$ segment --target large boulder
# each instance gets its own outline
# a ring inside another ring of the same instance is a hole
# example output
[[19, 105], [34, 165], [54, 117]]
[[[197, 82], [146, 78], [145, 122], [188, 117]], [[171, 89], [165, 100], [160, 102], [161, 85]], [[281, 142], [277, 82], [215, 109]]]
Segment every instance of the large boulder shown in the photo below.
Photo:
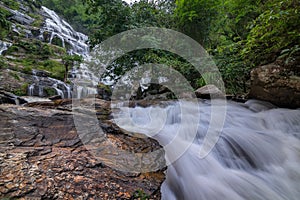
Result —
[[202, 87], [197, 89], [195, 92], [196, 96], [199, 98], [209, 99], [218, 98], [224, 98], [225, 96], [225, 94], [218, 88], [214, 85], [206, 85]]
[[[74, 112], [71, 112], [70, 101], [64, 100], [58, 100], [50, 106], [49, 102], [35, 104], [28, 104], [29, 107], [0, 104], [0, 199], [114, 199], [134, 199], [146, 195], [151, 199], [160, 199], [160, 185], [164, 179], [164, 175], [162, 171], [150, 173], [122, 172], [113, 167], [113, 159], [105, 161], [98, 157], [96, 158], [78, 136], [78, 133], [73, 120]], [[105, 101], [86, 99], [83, 103], [87, 108], [83, 110], [89, 113], [88, 108], [92, 103], [96, 110], [94, 110], [99, 120], [100, 125], [105, 133], [105, 139], [101, 144], [101, 152], [98, 156], [116, 153], [118, 149], [136, 153], [154, 151], [160, 147], [157, 142], [149, 138], [136, 138], [124, 133], [115, 125], [109, 120], [110, 116], [109, 103]], [[84, 117], [85, 113], [80, 112], [76, 114]], [[114, 149], [110, 149], [113, 144]], [[108, 166], [107, 162], [112, 162]]]
[[249, 97], [261, 100], [268, 101], [276, 105], [281, 107], [296, 108], [300, 107], [300, 77], [296, 75], [288, 69], [283, 67], [278, 64], [275, 63], [261, 66], [252, 70], [251, 75], [251, 88], [250, 92]]

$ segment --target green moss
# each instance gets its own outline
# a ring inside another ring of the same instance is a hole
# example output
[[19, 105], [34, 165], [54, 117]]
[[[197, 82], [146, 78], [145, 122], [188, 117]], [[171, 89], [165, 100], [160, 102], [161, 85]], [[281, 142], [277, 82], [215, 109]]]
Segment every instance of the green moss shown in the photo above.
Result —
[[30, 66], [25, 66], [22, 71], [23, 73], [27, 74], [31, 74], [32, 72], [32, 67]]
[[148, 194], [147, 194], [142, 190], [139, 189], [135, 191], [134, 195], [134, 199], [146, 200], [150, 198]]
[[12, 14], [6, 10], [4, 8], [0, 7], [0, 39], [6, 38], [10, 30], [10, 22], [6, 19]]
[[55, 89], [51, 88], [46, 88], [48, 87], [44, 88], [44, 90], [48, 97], [49, 96], [53, 96], [57, 94]]
[[1, 0], [3, 4], [4, 4], [10, 8], [15, 10], [19, 9], [20, 5], [19, 2], [18, 2], [14, 0]]
[[35, 27], [41, 27], [43, 22], [43, 20], [41, 19], [35, 19], [35, 20], [31, 25]]
[[20, 80], [20, 78], [17, 73], [13, 72], [9, 72], [9, 75], [13, 77], [14, 79], [19, 80]]
[[0, 69], [2, 69], [7, 67], [7, 63], [5, 61], [4, 57], [0, 55]]
[[15, 53], [19, 51], [19, 47], [15, 45], [10, 46], [7, 50], [6, 53], [6, 54], [10, 54]]
[[24, 83], [20, 88], [13, 91], [14, 94], [18, 96], [23, 96], [27, 95], [27, 92], [29, 84], [28, 83]]
[[46, 60], [43, 64], [43, 65], [39, 67], [39, 69], [44, 70], [46, 70], [50, 72], [51, 74], [50, 76], [57, 79], [62, 80], [64, 79], [65, 69], [64, 65], [60, 62], [53, 60]]
[[107, 85], [101, 83], [97, 85], [97, 88], [101, 90], [103, 90], [109, 94], [111, 94], [112, 93], [111, 88]]
[[62, 39], [61, 39], [58, 37], [54, 37], [52, 41], [52, 44], [55, 45], [62, 47], [63, 47], [63, 43]]
[[49, 58], [50, 55], [53, 55], [52, 48], [51, 50], [50, 46], [47, 45], [49, 44], [43, 44], [40, 50], [40, 54], [43, 59], [45, 59]]

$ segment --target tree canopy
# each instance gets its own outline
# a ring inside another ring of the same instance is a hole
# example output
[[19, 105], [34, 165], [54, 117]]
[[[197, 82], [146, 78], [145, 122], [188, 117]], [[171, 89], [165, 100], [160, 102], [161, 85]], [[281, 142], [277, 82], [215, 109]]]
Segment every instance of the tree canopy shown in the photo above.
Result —
[[[291, 58], [295, 53], [299, 52], [300, 33], [299, 29], [300, 13], [299, 15], [300, 2], [296, 0], [176, 0], [143, 0], [134, 2], [130, 5], [120, 0], [77, 0], [73, 1], [45, 0], [44, 4], [57, 11], [76, 27], [83, 28], [85, 33], [89, 34], [91, 46], [96, 45], [107, 38], [123, 31], [141, 27], [164, 27], [179, 31], [191, 37], [202, 45], [212, 55], [221, 72], [227, 89], [231, 93], [246, 92], [250, 70], [257, 65], [273, 62], [277, 58], [281, 56], [286, 60]], [[187, 63], [179, 57], [166, 52], [151, 50], [145, 50], [128, 55], [119, 60], [119, 74], [132, 66], [133, 60], [138, 60], [142, 62], [157, 62], [170, 64], [186, 76], [195, 88], [204, 84], [200, 75], [195, 75], [195, 70]]]

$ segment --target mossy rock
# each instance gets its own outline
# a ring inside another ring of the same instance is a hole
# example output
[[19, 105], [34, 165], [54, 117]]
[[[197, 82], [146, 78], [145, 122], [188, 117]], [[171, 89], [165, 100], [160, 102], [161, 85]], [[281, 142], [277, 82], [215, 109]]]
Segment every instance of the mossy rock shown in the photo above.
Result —
[[1, 0], [3, 4], [10, 8], [14, 10], [18, 10], [20, 7], [20, 3], [18, 1], [14, 0]]
[[63, 47], [63, 43], [62, 39], [56, 36], [52, 39], [51, 43], [54, 45], [58, 45], [57, 46]]
[[24, 83], [19, 89], [15, 89], [13, 92], [15, 95], [20, 96], [26, 96], [27, 94], [29, 84], [28, 83]]
[[106, 100], [110, 100], [112, 93], [112, 91], [110, 87], [109, 86], [102, 83], [99, 83], [97, 86], [97, 91], [100, 98]]
[[48, 96], [53, 96], [57, 94], [56, 90], [54, 88], [46, 87], [45, 86], [44, 91], [46, 95], [46, 96], [50, 97]]

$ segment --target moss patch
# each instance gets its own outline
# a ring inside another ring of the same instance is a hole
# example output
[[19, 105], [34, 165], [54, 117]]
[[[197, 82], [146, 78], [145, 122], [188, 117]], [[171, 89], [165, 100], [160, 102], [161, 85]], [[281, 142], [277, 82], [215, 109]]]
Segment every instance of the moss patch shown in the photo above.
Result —
[[20, 88], [13, 91], [14, 94], [18, 96], [23, 96], [27, 95], [27, 92], [29, 84], [28, 83], [24, 83]]

